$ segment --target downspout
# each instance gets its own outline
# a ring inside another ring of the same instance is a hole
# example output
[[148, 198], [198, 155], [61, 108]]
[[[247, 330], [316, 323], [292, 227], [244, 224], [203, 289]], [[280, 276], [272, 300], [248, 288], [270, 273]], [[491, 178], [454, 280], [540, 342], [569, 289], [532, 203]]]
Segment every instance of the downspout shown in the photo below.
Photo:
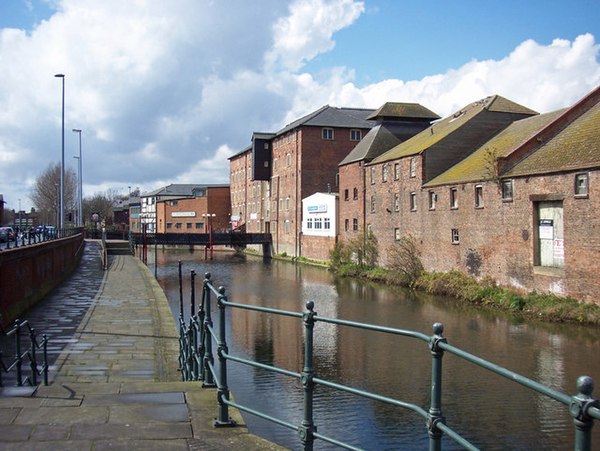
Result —
[[361, 164], [362, 164], [363, 176], [363, 203], [362, 207], [363, 217], [363, 228], [362, 232], [363, 236], [363, 250], [366, 245], [366, 168], [365, 164], [366, 162], [364, 159]]
[[296, 133], [295, 140], [296, 168], [295, 187], [295, 253], [294, 251], [296, 257], [301, 256], [301, 251], [298, 238], [299, 237], [298, 222], [298, 204], [299, 182], [300, 172], [299, 163], [298, 140], [298, 131], [296, 128], [295, 135]]

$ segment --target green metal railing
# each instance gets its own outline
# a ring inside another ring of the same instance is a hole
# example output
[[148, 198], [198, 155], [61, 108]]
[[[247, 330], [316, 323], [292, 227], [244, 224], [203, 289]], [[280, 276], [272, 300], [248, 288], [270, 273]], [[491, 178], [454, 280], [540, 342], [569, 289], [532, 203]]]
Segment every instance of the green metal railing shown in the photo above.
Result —
[[[0, 333], [5, 337], [9, 339], [14, 339], [14, 359], [7, 366], [4, 362], [2, 351], [0, 351], [0, 387], [3, 387], [3, 374], [8, 373], [15, 372], [16, 378], [16, 386], [20, 387], [26, 385], [34, 386], [38, 385], [38, 376], [43, 376], [43, 381], [44, 385], [48, 385], [48, 366], [47, 351], [48, 339], [45, 333], [39, 343], [35, 329], [31, 327], [30, 323], [26, 320], [22, 321], [17, 319], [11, 329], [6, 332], [0, 325]], [[29, 363], [30, 376], [24, 376], [23, 364]], [[28, 335], [29, 341], [28, 346], [24, 341], [23, 332]], [[38, 350], [42, 351], [42, 358], [41, 368], [38, 356]]]
[[[592, 397], [593, 381], [590, 376], [580, 376], [577, 381], [577, 394], [573, 396], [562, 393], [526, 377], [450, 345], [443, 335], [443, 324], [434, 323], [432, 336], [418, 332], [344, 320], [317, 316], [313, 302], [307, 302], [305, 312], [295, 312], [230, 302], [225, 294], [225, 287], [214, 288], [210, 273], [206, 273], [203, 283], [202, 299], [197, 311], [195, 299], [195, 272], [191, 270], [191, 314], [188, 324], [184, 321], [181, 262], [179, 262], [180, 310], [180, 351], [179, 362], [183, 380], [199, 380], [207, 387], [217, 387], [218, 415], [214, 426], [235, 426], [228, 413], [229, 406], [264, 419], [297, 432], [304, 450], [311, 450], [316, 439], [348, 449], [355, 450], [359, 448], [318, 433], [313, 416], [313, 398], [315, 386], [320, 385], [409, 410], [424, 418], [428, 434], [430, 451], [441, 450], [443, 433], [466, 449], [473, 450], [479, 449], [446, 423], [442, 410], [442, 384], [443, 354], [447, 352], [545, 396], [555, 400], [567, 407], [574, 421], [575, 435], [574, 449], [578, 451], [591, 451], [591, 431], [595, 420], [600, 419], [600, 403]], [[430, 404], [427, 410], [421, 406], [322, 379], [317, 376], [313, 363], [313, 329], [319, 323], [326, 323], [416, 339], [425, 343], [432, 357], [431, 370], [431, 391]], [[304, 323], [304, 359], [302, 372], [295, 372], [229, 354], [226, 338], [226, 308], [231, 308], [297, 318]], [[228, 361], [266, 370], [300, 380], [303, 388], [303, 418], [300, 424], [293, 424], [231, 401], [227, 378], [227, 365]], [[214, 326], [212, 316], [214, 296], [218, 310], [218, 327]], [[216, 364], [212, 343], [216, 344], [218, 364]]]

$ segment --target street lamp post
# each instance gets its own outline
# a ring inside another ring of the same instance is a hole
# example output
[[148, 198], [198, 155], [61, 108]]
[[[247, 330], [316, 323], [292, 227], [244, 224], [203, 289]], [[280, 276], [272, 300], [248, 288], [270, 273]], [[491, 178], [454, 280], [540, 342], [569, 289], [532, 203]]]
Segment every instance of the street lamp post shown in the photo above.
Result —
[[[213, 213], [205, 213], [207, 214], [202, 214], [202, 217], [206, 218], [208, 222], [209, 230], [209, 244], [208, 248], [210, 249], [210, 258], [212, 261], [213, 257], [213, 252], [212, 231], [213, 231], [212, 224], [212, 219], [217, 215]], [[206, 247], [205, 249], [205, 260], [206, 258]]]
[[62, 131], [61, 162], [60, 185], [60, 197], [59, 218], [58, 225], [59, 229], [62, 229], [64, 225], [64, 139], [65, 107], [65, 74], [56, 74], [54, 77], [61, 78], [62, 82]]
[[82, 129], [73, 129], [72, 132], [78, 133], [79, 137], [79, 156], [74, 158], [78, 158], [78, 218], [78, 226], [83, 228], [84, 224], [83, 222], [82, 205]]

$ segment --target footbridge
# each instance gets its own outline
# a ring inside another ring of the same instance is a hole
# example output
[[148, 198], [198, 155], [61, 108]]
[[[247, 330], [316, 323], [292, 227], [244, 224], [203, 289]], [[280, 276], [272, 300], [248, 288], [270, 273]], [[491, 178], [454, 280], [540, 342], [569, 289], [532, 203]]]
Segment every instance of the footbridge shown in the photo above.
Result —
[[134, 233], [130, 234], [130, 241], [132, 245], [156, 245], [191, 246], [203, 246], [212, 250], [213, 246], [224, 246], [233, 248], [242, 249], [250, 245], [263, 245], [263, 255], [268, 256], [272, 256], [272, 237], [270, 233], [218, 232], [210, 233]]

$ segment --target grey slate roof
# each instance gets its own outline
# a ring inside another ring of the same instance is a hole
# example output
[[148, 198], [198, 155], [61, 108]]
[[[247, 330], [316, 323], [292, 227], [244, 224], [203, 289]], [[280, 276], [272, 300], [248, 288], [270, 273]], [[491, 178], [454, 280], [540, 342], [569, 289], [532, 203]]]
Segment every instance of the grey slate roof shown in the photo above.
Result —
[[373, 128], [374, 122], [367, 119], [374, 111], [373, 109], [349, 108], [341, 108], [325, 105], [319, 109], [287, 125], [275, 133], [276, 136], [286, 133], [298, 127], [302, 126], [355, 128]]
[[193, 190], [199, 188], [210, 188], [229, 187], [229, 184], [172, 184], [160, 188], [156, 190], [145, 193], [140, 197], [159, 197], [174, 196], [191, 197], [193, 194]]

